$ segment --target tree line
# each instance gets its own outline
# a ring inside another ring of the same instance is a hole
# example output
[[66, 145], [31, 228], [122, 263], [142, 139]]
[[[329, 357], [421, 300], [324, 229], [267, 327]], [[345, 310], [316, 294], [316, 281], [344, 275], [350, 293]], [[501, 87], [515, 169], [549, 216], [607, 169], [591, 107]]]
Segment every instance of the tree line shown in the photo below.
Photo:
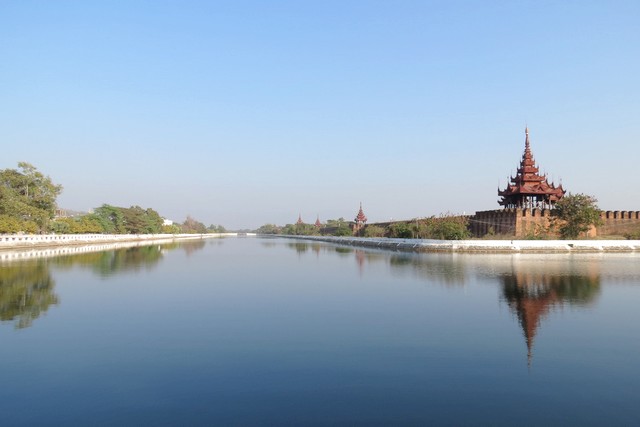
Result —
[[[349, 223], [342, 218], [335, 220], [330, 220], [320, 227], [310, 224], [288, 224], [284, 226], [278, 226], [274, 224], [265, 224], [255, 231], [260, 234], [352, 236], [369, 237], [386, 237], [390, 238], [456, 240], [468, 239], [472, 236], [470, 231], [468, 218], [464, 216], [448, 214], [437, 216], [383, 224], [369, 224], [354, 233], [353, 222]], [[525, 239], [551, 239], [559, 237], [563, 239], [574, 239], [584, 236], [592, 227], [601, 225], [600, 210], [597, 205], [597, 201], [593, 196], [582, 194], [573, 194], [569, 193], [557, 202], [551, 212], [551, 220], [548, 226], [531, 235], [527, 235]], [[640, 229], [625, 235], [627, 239], [640, 239]], [[496, 236], [488, 235], [489, 239]]]
[[54, 183], [49, 176], [45, 176], [32, 165], [25, 162], [18, 162], [18, 169], [8, 169], [0, 170], [0, 234], [20, 233], [92, 234], [140, 234], [219, 233], [227, 231], [222, 225], [212, 225], [208, 227], [190, 216], [181, 224], [164, 225], [164, 220], [157, 211], [151, 208], [143, 208], [137, 205], [127, 208], [104, 204], [89, 213], [71, 217], [56, 217], [56, 200], [62, 190], [62, 186]]
[[284, 226], [278, 226], [274, 224], [266, 224], [257, 229], [257, 233], [262, 234], [307, 235], [357, 236], [366, 237], [408, 238], [431, 239], [456, 240], [469, 238], [468, 221], [466, 217], [447, 214], [443, 215], [386, 224], [374, 224], [366, 225], [360, 230], [354, 234], [353, 225], [342, 218], [335, 220], [329, 220], [320, 227], [310, 224], [288, 224]]

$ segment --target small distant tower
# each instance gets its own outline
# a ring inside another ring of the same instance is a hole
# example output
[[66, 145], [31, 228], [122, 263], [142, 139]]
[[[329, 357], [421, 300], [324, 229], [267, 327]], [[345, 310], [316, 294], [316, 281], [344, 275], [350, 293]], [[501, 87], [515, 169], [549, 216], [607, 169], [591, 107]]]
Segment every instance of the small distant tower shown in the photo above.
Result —
[[317, 218], [317, 219], [314, 225], [316, 226], [314, 227], [321, 228], [322, 226], [322, 225], [319, 219], [319, 214]]
[[360, 207], [356, 217], [354, 220], [355, 222], [354, 229], [353, 227], [354, 234], [359, 234], [360, 230], [363, 229], [367, 221], [367, 218], [364, 213], [362, 208], [362, 204], [360, 201]]
[[297, 225], [301, 225], [305, 223], [303, 222], [300, 213], [297, 221], [296, 224]]

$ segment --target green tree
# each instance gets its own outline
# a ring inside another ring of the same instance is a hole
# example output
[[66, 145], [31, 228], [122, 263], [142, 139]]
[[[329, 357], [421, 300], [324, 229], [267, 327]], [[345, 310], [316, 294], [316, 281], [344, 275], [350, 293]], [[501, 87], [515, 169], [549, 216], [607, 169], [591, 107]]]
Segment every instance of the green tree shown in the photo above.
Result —
[[0, 234], [11, 234], [16, 233], [22, 231], [22, 221], [14, 216], [4, 214], [0, 214]]
[[280, 234], [281, 232], [281, 228], [274, 224], [265, 224], [261, 226], [256, 230], [256, 233], [261, 234]]
[[343, 236], [347, 237], [349, 236], [353, 236], [353, 231], [350, 226], [346, 223], [342, 221], [333, 232], [332, 234], [335, 236]]
[[95, 214], [87, 214], [79, 217], [69, 218], [58, 218], [51, 223], [51, 231], [60, 234], [90, 234], [103, 233], [103, 228], [101, 222]]
[[391, 224], [388, 228], [388, 233], [389, 237], [394, 238], [413, 238], [413, 232], [411, 227], [407, 223], [403, 222], [398, 222]]
[[326, 221], [326, 227], [339, 227], [347, 224], [346, 220], [342, 217], [341, 217], [336, 220], [337, 219], [330, 219]]
[[94, 209], [94, 214], [101, 225], [104, 233], [109, 234], [122, 234], [126, 233], [124, 216], [122, 208], [116, 207], [104, 203], [101, 207]]
[[296, 224], [295, 227], [295, 234], [298, 235], [319, 235], [320, 233], [319, 229], [312, 224]]
[[190, 216], [188, 216], [184, 222], [181, 227], [183, 233], [194, 234], [206, 234], [207, 232], [206, 226], [202, 223], [198, 221]]
[[74, 227], [72, 232], [79, 234], [93, 234], [102, 233], [103, 231], [101, 223], [95, 214], [87, 214], [75, 219]]
[[470, 233], [468, 229], [468, 221], [466, 217], [445, 214], [437, 218], [432, 218], [430, 226], [430, 237], [432, 238], [446, 240], [461, 240], [470, 237]]
[[364, 236], [367, 237], [384, 237], [385, 233], [385, 228], [380, 226], [374, 225], [368, 225], [364, 230]]
[[18, 163], [19, 169], [10, 169], [0, 170], [0, 215], [7, 215], [23, 221], [31, 221], [36, 224], [37, 228], [42, 231], [48, 230], [49, 222], [55, 215], [56, 199], [62, 190], [61, 186], [53, 183], [51, 179], [40, 172], [31, 164], [24, 162]]
[[154, 210], [150, 208], [144, 209], [139, 206], [133, 206], [129, 208], [120, 208], [123, 216], [125, 231], [129, 234], [155, 234], [161, 232], [163, 221], [158, 213]]
[[182, 231], [180, 226], [176, 224], [172, 224], [170, 225], [163, 225], [161, 229], [161, 232], [165, 234], [180, 234]]
[[596, 226], [601, 224], [600, 210], [597, 205], [597, 200], [593, 196], [581, 194], [569, 194], [565, 196], [556, 203], [551, 213], [553, 220], [553, 226], [557, 228], [560, 234], [563, 239], [575, 239], [582, 233], [587, 232], [592, 226]]
[[211, 233], [225, 233], [227, 232], [226, 228], [221, 225], [217, 225], [211, 224], [207, 229], [208, 232]]

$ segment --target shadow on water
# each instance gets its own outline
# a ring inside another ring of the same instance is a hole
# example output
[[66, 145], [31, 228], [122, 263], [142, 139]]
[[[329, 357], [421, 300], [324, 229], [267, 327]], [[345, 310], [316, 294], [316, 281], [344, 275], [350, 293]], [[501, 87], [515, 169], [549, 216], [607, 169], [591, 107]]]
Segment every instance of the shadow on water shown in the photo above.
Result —
[[64, 270], [76, 267], [86, 268], [103, 278], [126, 272], [136, 272], [142, 269], [150, 269], [157, 265], [168, 250], [183, 249], [188, 257], [194, 252], [202, 249], [205, 245], [205, 241], [199, 240], [160, 245], [131, 247], [107, 251], [61, 256], [35, 260], [10, 262], [0, 265], [0, 322], [12, 322], [17, 329], [22, 329], [31, 326], [33, 321], [48, 311], [50, 306], [59, 304], [59, 297], [54, 293], [55, 283], [50, 271], [51, 267]]

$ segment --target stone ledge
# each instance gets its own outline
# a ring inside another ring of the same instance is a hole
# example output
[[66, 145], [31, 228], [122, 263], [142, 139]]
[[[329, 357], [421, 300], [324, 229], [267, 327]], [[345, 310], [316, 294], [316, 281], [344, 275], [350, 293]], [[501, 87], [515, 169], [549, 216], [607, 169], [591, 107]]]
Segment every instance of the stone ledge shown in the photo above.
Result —
[[420, 252], [460, 252], [477, 253], [500, 252], [506, 253], [519, 252], [531, 252], [548, 253], [559, 252], [565, 253], [578, 252], [640, 252], [640, 240], [456, 240], [398, 239], [386, 238], [335, 237], [331, 236], [300, 236], [276, 235], [280, 237], [314, 241], [319, 241], [352, 246]]

